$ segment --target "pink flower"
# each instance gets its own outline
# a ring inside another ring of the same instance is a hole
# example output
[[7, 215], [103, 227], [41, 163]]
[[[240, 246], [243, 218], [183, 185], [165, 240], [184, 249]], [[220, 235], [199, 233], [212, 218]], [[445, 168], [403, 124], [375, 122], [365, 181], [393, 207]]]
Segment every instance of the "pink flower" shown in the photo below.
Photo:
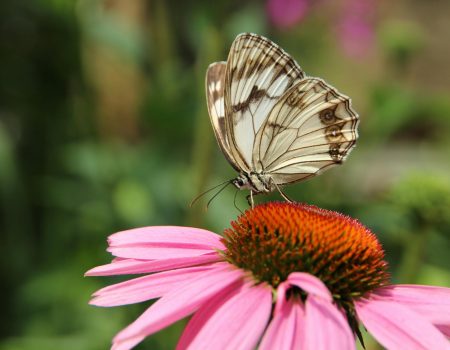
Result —
[[269, 20], [273, 25], [279, 29], [289, 29], [304, 20], [308, 13], [316, 11], [321, 16], [330, 16], [329, 21], [335, 28], [339, 42], [344, 52], [349, 56], [357, 58], [362, 58], [368, 54], [374, 45], [375, 38], [374, 27], [377, 8], [378, 4], [376, 0], [340, 0], [337, 7], [335, 1], [288, 0], [267, 0], [266, 5], [266, 12]]
[[259, 349], [356, 349], [355, 336], [361, 336], [357, 327], [360, 322], [387, 349], [450, 349], [446, 336], [450, 336], [450, 288], [413, 285], [389, 285], [387, 267], [381, 246], [374, 235], [357, 221], [336, 213], [312, 206], [289, 203], [268, 203], [247, 211], [224, 232], [224, 237], [202, 229], [182, 227], [148, 227], [121, 232], [110, 236], [108, 251], [117, 257], [111, 264], [97, 267], [87, 272], [88, 276], [131, 274], [148, 274], [137, 278], [101, 289], [94, 294], [91, 304], [99, 306], [114, 306], [135, 303], [158, 298], [139, 318], [115, 336], [112, 349], [121, 350], [132, 348], [146, 337], [189, 315], [193, 315], [179, 340], [177, 349], [254, 349], [259, 343]]
[[345, 0], [342, 13], [338, 22], [337, 27], [341, 44], [343, 49], [349, 56], [358, 57], [363, 57], [367, 55], [374, 43], [374, 33], [373, 24], [375, 15], [376, 5], [374, 0]]
[[276, 26], [280, 28], [285, 29], [289, 28], [293, 26], [297, 23], [301, 21], [306, 14], [308, 10], [310, 5], [308, 0], [268, 0], [266, 5], [269, 18], [272, 23]]

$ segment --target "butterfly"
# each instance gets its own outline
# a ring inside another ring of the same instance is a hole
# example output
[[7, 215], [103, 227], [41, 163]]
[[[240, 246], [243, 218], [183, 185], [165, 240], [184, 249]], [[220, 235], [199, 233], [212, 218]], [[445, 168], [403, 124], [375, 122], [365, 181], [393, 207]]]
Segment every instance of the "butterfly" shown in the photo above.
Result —
[[223, 153], [230, 164], [239, 174], [232, 182], [237, 188], [250, 190], [249, 202], [253, 207], [253, 195], [278, 191], [286, 200], [290, 201], [281, 189], [285, 185], [308, 179], [344, 161], [354, 146], [358, 136], [359, 117], [352, 108], [350, 99], [319, 78], [307, 77], [295, 60], [275, 43], [260, 35], [249, 33], [244, 33], [237, 36], [232, 45], [226, 62], [215, 62], [208, 67], [206, 75], [206, 90], [208, 111], [216, 139]]

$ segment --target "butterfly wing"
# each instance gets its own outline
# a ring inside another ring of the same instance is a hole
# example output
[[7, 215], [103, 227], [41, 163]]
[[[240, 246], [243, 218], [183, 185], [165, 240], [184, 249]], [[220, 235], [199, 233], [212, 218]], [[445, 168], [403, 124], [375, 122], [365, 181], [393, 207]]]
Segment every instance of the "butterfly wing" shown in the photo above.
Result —
[[231, 151], [226, 130], [225, 121], [224, 89], [225, 83], [226, 62], [217, 62], [209, 65], [206, 75], [206, 90], [208, 111], [216, 139], [222, 151], [226, 158], [236, 171], [240, 172], [239, 166], [234, 158], [232, 151]]
[[253, 150], [256, 170], [269, 173], [276, 184], [284, 184], [296, 182], [315, 175], [328, 168], [343, 162], [353, 147], [358, 136], [357, 129], [359, 122], [359, 117], [351, 107], [351, 103], [349, 98], [341, 94], [322, 80], [317, 78], [305, 78], [290, 88], [276, 103], [257, 135]]
[[266, 38], [255, 34], [245, 33], [237, 36], [231, 47], [226, 67], [224, 96], [225, 110], [225, 123], [227, 135], [232, 156], [236, 161], [239, 168], [245, 171], [254, 170], [253, 149], [257, 133], [278, 100], [293, 84], [303, 78], [304, 74], [296, 62], [278, 46]]

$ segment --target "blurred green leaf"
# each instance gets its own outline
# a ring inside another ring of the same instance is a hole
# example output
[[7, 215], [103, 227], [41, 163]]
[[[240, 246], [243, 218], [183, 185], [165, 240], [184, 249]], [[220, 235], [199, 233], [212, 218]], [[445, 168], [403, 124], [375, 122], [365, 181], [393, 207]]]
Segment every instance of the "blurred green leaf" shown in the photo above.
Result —
[[148, 189], [138, 182], [127, 179], [122, 179], [117, 185], [113, 194], [113, 202], [117, 210], [119, 216], [120, 216], [131, 225], [143, 225], [151, 221], [153, 216], [153, 204]]
[[394, 19], [390, 21], [385, 22], [382, 27], [380, 33], [381, 42], [382, 46], [390, 57], [391, 57], [398, 66], [401, 66], [408, 63], [414, 54], [416, 54], [424, 45], [424, 34], [421, 27], [411, 21]]
[[410, 217], [410, 221], [419, 225], [418, 229], [423, 226], [430, 227], [435, 227], [444, 230], [449, 227], [450, 221], [450, 184], [447, 178], [437, 176], [428, 174], [411, 174], [397, 184], [392, 190], [389, 196], [390, 200]]

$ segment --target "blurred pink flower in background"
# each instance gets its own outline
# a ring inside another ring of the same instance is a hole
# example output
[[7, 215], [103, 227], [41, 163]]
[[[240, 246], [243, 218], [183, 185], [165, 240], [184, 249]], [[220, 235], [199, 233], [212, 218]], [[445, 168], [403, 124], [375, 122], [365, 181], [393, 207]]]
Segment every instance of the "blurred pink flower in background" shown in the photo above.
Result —
[[343, 0], [342, 12], [340, 16], [340, 19], [337, 24], [338, 35], [343, 49], [347, 55], [355, 57], [363, 57], [368, 54], [374, 43], [374, 32], [375, 0]]
[[193, 313], [178, 343], [177, 349], [253, 349], [257, 346], [263, 350], [275, 349], [336, 350], [356, 349], [355, 334], [359, 336], [358, 325], [359, 321], [387, 349], [450, 349], [449, 343], [444, 335], [450, 336], [450, 289], [446, 288], [415, 285], [388, 285], [387, 266], [381, 246], [374, 235], [360, 223], [343, 215], [312, 206], [289, 203], [268, 203], [248, 210], [232, 224], [232, 228], [225, 230], [223, 237], [205, 230], [186, 227], [145, 227], [122, 232], [110, 236], [108, 251], [117, 257], [110, 264], [97, 267], [87, 272], [87, 276], [134, 274], [148, 274], [101, 289], [94, 294], [91, 304], [108, 307], [136, 303], [158, 298], [139, 318], [115, 336], [112, 349], [117, 350], [131, 349], [146, 337]]
[[[323, 12], [325, 16], [329, 15], [329, 11], [324, 11], [325, 6], [337, 10], [332, 12], [330, 20], [331, 30], [336, 30], [339, 42], [344, 52], [348, 55], [357, 58], [365, 57], [370, 51], [374, 44], [374, 27], [376, 7], [376, 0], [342, 0], [333, 3], [329, 0], [316, 1], [304, 0], [268, 0], [266, 4], [267, 14], [270, 22], [276, 27], [283, 30], [291, 28], [302, 21], [310, 11], [316, 10]], [[333, 6], [337, 3], [339, 6]]]
[[266, 7], [269, 18], [273, 25], [282, 29], [286, 29], [292, 27], [303, 19], [307, 12], [309, 8], [309, 0], [267, 0]]

